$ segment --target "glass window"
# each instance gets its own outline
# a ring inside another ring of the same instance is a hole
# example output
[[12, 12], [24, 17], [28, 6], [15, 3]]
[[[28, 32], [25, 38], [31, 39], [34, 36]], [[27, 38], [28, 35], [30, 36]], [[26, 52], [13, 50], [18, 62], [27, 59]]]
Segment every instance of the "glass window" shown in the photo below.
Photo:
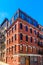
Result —
[[34, 39], [34, 43], [37, 43], [37, 41], [35, 37]]
[[30, 27], [30, 33], [32, 33], [32, 29]]
[[34, 30], [35, 36], [36, 34], [36, 30]]
[[13, 41], [13, 36], [12, 38], [12, 43]]
[[15, 26], [15, 31], [16, 29], [16, 24]]
[[38, 29], [41, 31], [41, 28]]
[[6, 64], [7, 62], [7, 56], [6, 58]]
[[21, 43], [20, 47], [20, 51], [23, 51], [23, 45]]
[[9, 36], [11, 32], [11, 31], [10, 29], [9, 32]]
[[37, 63], [38, 59], [35, 55], [34, 58], [34, 63]]
[[28, 52], [28, 46], [26, 46], [26, 52]]
[[33, 56], [30, 56], [30, 64], [31, 64], [35, 63], [33, 61]]
[[16, 41], [16, 35], [15, 33], [14, 38]]
[[27, 47], [29, 48], [29, 52], [33, 52], [33, 48], [31, 46]]
[[14, 51], [16, 54], [16, 44], [14, 47]]
[[16, 25], [14, 25], [12, 29], [12, 32], [16, 30]]
[[26, 41], [28, 41], [28, 36], [26, 34]]
[[20, 29], [22, 29], [22, 23], [20, 23]]
[[43, 27], [42, 30], [43, 32]]
[[29, 19], [29, 23], [32, 24], [33, 24], [33, 21], [30, 17]]
[[13, 27], [12, 29], [12, 34], [13, 32]]
[[23, 36], [21, 32], [20, 35], [20, 40], [23, 40]]
[[26, 31], [28, 31], [28, 27], [26, 26], [25, 25]]
[[12, 47], [12, 55], [13, 53], [13, 45]]
[[11, 41], [10, 40], [9, 38], [9, 45]]
[[10, 52], [10, 47], [9, 49], [9, 54]]
[[25, 64], [25, 57], [21, 57], [21, 61], [20, 59], [21, 64]]
[[32, 37], [30, 37], [30, 41], [32, 44]]
[[33, 23], [34, 26], [37, 27], [38, 27], [38, 25], [37, 21], [34, 20]]
[[19, 14], [17, 12], [14, 17], [14, 21], [15, 20], [19, 17]]
[[9, 42], [7, 39], [7, 44], [8, 46], [8, 42]]
[[6, 51], [7, 51], [8, 54], [8, 47]]

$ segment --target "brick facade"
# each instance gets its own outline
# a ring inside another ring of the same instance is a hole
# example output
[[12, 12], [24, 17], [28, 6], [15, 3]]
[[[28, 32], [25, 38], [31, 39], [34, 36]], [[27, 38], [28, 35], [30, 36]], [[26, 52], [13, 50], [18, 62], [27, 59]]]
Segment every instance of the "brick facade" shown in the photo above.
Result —
[[[8, 63], [10, 65], [43, 65], [43, 30], [42, 32], [43, 27], [42, 26], [38, 24], [36, 25], [34, 22], [36, 22], [37, 23], [35, 20], [30, 17], [29, 17], [24, 13], [22, 11], [18, 10], [16, 14], [16, 16], [18, 12], [19, 14], [19, 12], [24, 14], [25, 15], [26, 15], [25, 19], [23, 18], [22, 20], [22, 16], [21, 18], [20, 14], [17, 16], [16, 20], [13, 20], [13, 22], [7, 30], [6, 41], [7, 39], [6, 48], [6, 60], [5, 58], [6, 63]], [[32, 23], [30, 25], [30, 23], [25, 20], [27, 20], [26, 17], [30, 18], [29, 22], [30, 20], [35, 21]], [[13, 19], [15, 17], [14, 15]], [[19, 15], [20, 17], [18, 17]], [[24, 19], [24, 20], [23, 21], [23, 19]]]

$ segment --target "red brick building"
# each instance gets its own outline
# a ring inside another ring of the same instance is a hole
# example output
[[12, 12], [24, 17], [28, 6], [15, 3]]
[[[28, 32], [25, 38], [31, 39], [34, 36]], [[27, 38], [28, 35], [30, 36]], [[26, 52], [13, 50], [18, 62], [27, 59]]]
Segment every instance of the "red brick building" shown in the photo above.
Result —
[[26, 14], [20, 10], [18, 10], [13, 17], [10, 22], [10, 26], [7, 30], [7, 34], [6, 39], [7, 40], [6, 47], [6, 58], [5, 62], [11, 65], [43, 65], [43, 27], [42, 26], [38, 24], [38, 22]]

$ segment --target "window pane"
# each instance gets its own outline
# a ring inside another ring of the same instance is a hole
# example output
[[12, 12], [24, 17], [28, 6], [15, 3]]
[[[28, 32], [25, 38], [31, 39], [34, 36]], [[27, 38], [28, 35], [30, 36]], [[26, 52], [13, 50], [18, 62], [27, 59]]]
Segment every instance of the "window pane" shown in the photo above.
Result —
[[26, 26], [25, 25], [26, 31], [28, 31], [28, 27]]
[[32, 33], [32, 29], [30, 29], [30, 33]]
[[26, 41], [28, 41], [28, 36], [26, 36]]
[[22, 29], [22, 23], [20, 23], [20, 29]]
[[20, 40], [23, 40], [23, 36], [21, 32], [20, 36]]

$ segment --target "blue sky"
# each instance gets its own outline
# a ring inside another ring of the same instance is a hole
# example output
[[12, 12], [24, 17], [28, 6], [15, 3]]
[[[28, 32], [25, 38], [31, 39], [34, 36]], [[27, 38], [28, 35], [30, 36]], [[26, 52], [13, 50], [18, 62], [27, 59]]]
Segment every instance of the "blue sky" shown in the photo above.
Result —
[[0, 25], [2, 23], [5, 17], [7, 17], [10, 21], [11, 18], [14, 14], [18, 8], [19, 8], [25, 12], [33, 18], [37, 20], [39, 24], [43, 25], [43, 0], [0, 0]]

